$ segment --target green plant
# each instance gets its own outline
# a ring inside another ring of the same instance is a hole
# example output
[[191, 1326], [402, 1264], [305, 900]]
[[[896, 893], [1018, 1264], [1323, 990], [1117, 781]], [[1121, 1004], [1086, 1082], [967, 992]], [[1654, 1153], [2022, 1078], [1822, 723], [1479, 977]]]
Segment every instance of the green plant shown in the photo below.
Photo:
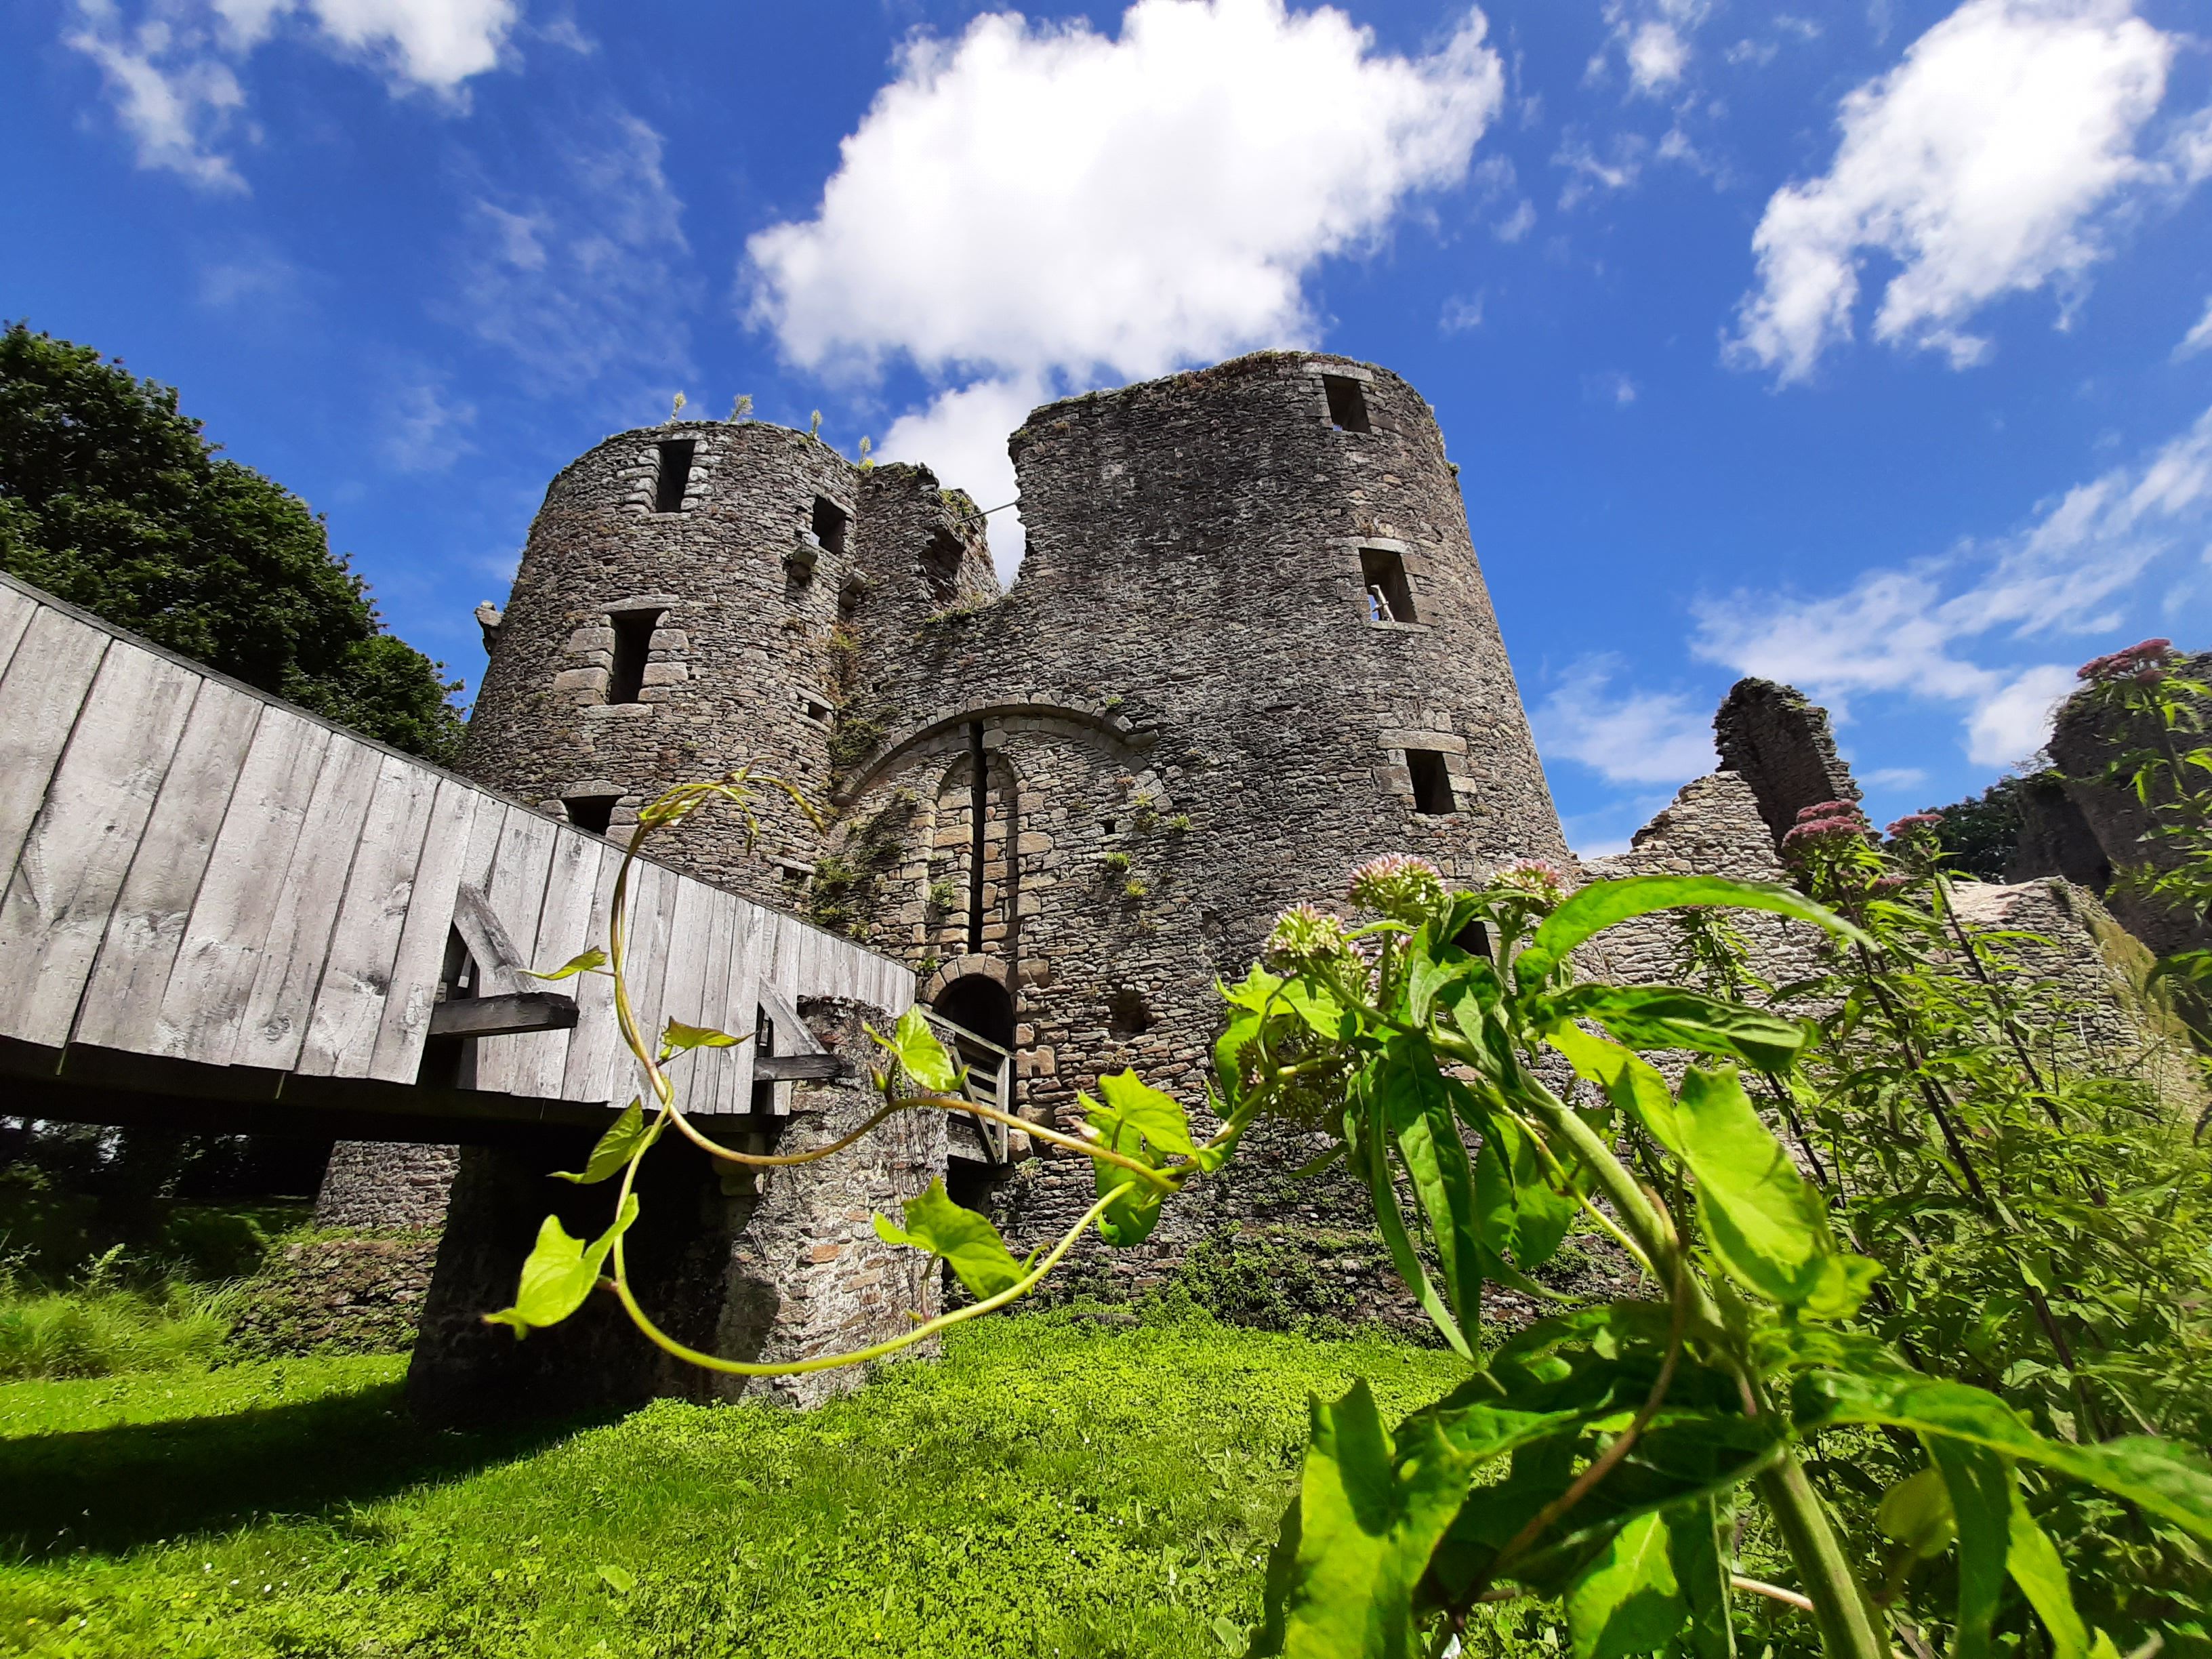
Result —
[[[1357, 928], [1304, 904], [1279, 919], [1262, 964], [1227, 993], [1230, 1022], [1213, 1050], [1218, 1132], [1200, 1140], [1179, 1103], [1123, 1071], [1084, 1097], [1088, 1139], [1024, 1122], [1030, 1135], [1092, 1160], [1097, 1200], [1052, 1245], [1018, 1261], [986, 1217], [953, 1204], [938, 1182], [878, 1233], [944, 1259], [975, 1300], [855, 1352], [766, 1365], [692, 1350], [653, 1326], [629, 1288], [624, 1252], [638, 1163], [670, 1127], [732, 1164], [787, 1166], [831, 1155], [905, 1110], [991, 1111], [956, 1097], [959, 1073], [917, 1013], [884, 1036], [883, 1107], [844, 1139], [809, 1153], [764, 1157], [718, 1146], [675, 1108], [665, 1067], [686, 1052], [738, 1039], [671, 1021], [654, 1045], [635, 1024], [623, 973], [625, 889], [639, 844], [716, 798], [750, 817], [751, 775], [674, 789], [642, 812], [617, 883], [609, 941], [552, 974], [611, 973], [617, 1021], [646, 1086], [570, 1180], [619, 1182], [611, 1225], [589, 1243], [546, 1219], [511, 1307], [489, 1317], [523, 1333], [564, 1320], [604, 1281], [647, 1340], [684, 1361], [738, 1376], [785, 1374], [879, 1358], [1012, 1303], [1036, 1287], [1092, 1226], [1114, 1248], [1143, 1243], [1170, 1197], [1228, 1160], [1246, 1127], [1263, 1115], [1321, 1130], [1366, 1181], [1392, 1261], [1468, 1373], [1444, 1398], [1389, 1431], [1366, 1386], [1314, 1408], [1301, 1485], [1269, 1565], [1267, 1613], [1252, 1653], [1397, 1655], [1441, 1649], [1484, 1604], [1527, 1595], [1561, 1599], [1579, 1651], [1594, 1659], [1677, 1645], [1711, 1659], [1734, 1652], [1736, 1591], [1804, 1607], [1830, 1659], [1888, 1659], [1884, 1619], [1807, 1466], [1823, 1440], [1880, 1432], [1921, 1449], [1881, 1513], [1916, 1555], [1956, 1552], [1955, 1654], [1988, 1653], [2010, 1577], [2062, 1656], [2087, 1654], [2092, 1642], [2021, 1469], [2108, 1493], [2179, 1533], [2212, 1540], [2212, 1467], [2151, 1435], [2096, 1443], [2044, 1436], [1994, 1392], [1929, 1376], [1851, 1322], [1882, 1269], [1839, 1243], [1827, 1206], [1759, 1116], [1740, 1070], [1787, 1076], [1808, 1042], [1807, 1024], [1700, 991], [1579, 981], [1573, 953], [1614, 925], [1691, 905], [1769, 912], [1818, 927], [1856, 950], [1877, 941], [1793, 887], [1664, 875], [1593, 883], [1571, 896], [1547, 866], [1512, 866], [1477, 891], [1449, 891], [1431, 866], [1394, 855], [1355, 872], [1350, 897], [1379, 919]], [[1573, 1306], [1478, 1359], [1484, 1283], [1543, 1293], [1531, 1278], [1578, 1224], [1608, 1236], [1657, 1289], [1650, 1297]], [[1787, 1590], [1735, 1571], [1739, 1519], [1768, 1528], [1802, 1587]], [[1694, 1054], [1674, 1085], [1642, 1051]], [[1492, 951], [1478, 957], [1454, 943], [1480, 922]], [[1563, 1094], [1553, 1058], [1582, 1082]]]
[[1149, 896], [1151, 890], [1147, 883], [1140, 878], [1132, 874], [1122, 884], [1121, 890], [1123, 896], [1130, 900], [1140, 900]]
[[143, 1290], [125, 1288], [97, 1267], [82, 1285], [60, 1290], [27, 1289], [0, 1276], [0, 1379], [104, 1376], [118, 1372], [203, 1368], [216, 1359], [237, 1310], [240, 1292], [234, 1286], [210, 1286], [177, 1282]]
[[738, 423], [747, 421], [750, 416], [754, 401], [750, 394], [739, 394], [735, 399], [728, 419], [730, 423]]
[[1118, 850], [1110, 850], [1101, 854], [1098, 860], [1101, 868], [1110, 875], [1123, 876], [1128, 873], [1132, 866], [1132, 860], [1127, 853]]
[[957, 884], [951, 880], [940, 878], [931, 882], [926, 891], [926, 907], [931, 915], [940, 917], [951, 914], [958, 901], [959, 890]]

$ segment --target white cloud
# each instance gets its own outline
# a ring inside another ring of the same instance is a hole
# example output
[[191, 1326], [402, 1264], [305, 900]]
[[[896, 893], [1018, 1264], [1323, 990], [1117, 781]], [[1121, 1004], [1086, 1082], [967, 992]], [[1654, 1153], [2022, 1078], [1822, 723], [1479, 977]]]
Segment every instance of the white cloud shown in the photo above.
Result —
[[225, 145], [247, 102], [237, 69], [284, 23], [296, 21], [301, 32], [327, 49], [380, 64], [397, 91], [421, 89], [457, 97], [467, 79], [493, 69], [520, 12], [521, 0], [143, 0], [129, 9], [121, 0], [75, 0], [75, 18], [63, 41], [99, 65], [143, 167], [172, 170], [203, 188], [241, 192], [246, 186]]
[[1470, 331], [1481, 326], [1484, 318], [1486, 292], [1478, 289], [1473, 295], [1452, 296], [1446, 301], [1442, 309], [1438, 325], [1441, 331], [1447, 334]]
[[1865, 775], [1863, 781], [1869, 788], [1879, 790], [1901, 790], [1916, 787], [1926, 781], [1927, 775], [1924, 769], [1912, 767], [1891, 767], [1877, 769]]
[[1499, 241], [1512, 244], [1521, 241], [1535, 224], [1536, 211], [1532, 202], [1525, 198], [1519, 201], [1514, 210], [1507, 217], [1492, 227], [1492, 234]]
[[1684, 694], [1630, 690], [1616, 695], [1611, 684], [1625, 665], [1620, 656], [1604, 654], [1584, 657], [1571, 666], [1560, 686], [1531, 714], [1540, 752], [1547, 759], [1572, 761], [1589, 768], [1613, 783], [1675, 785], [1714, 769], [1716, 763], [1710, 711], [1693, 708]]
[[2212, 346], [2212, 298], [2208, 298], [2204, 313], [2176, 347], [2172, 355], [2177, 362]]
[[2074, 671], [2063, 665], [2041, 665], [2022, 671], [1974, 709], [1968, 720], [1968, 756], [1975, 764], [2008, 768], [2032, 757], [2049, 738], [2054, 710], [2079, 685]]
[[1316, 331], [1301, 279], [1316, 260], [1377, 235], [1410, 192], [1456, 184], [1501, 100], [1502, 72], [1478, 12], [1433, 56], [1414, 60], [1375, 54], [1370, 35], [1331, 9], [1289, 15], [1279, 0], [1137, 0], [1113, 39], [1085, 25], [1033, 26], [1012, 13], [981, 16], [957, 42], [918, 37], [852, 136], [812, 219], [774, 226], [750, 239], [755, 320], [774, 330], [789, 358], [805, 366], [903, 355], [929, 371], [982, 367], [1001, 373], [1102, 369], [1136, 376], [1250, 347], [1307, 339]]
[[494, 200], [489, 192], [474, 202], [449, 314], [483, 340], [510, 352], [540, 392], [576, 388], [613, 373], [653, 379], [654, 396], [665, 398], [690, 368], [689, 327], [683, 318], [697, 295], [681, 221], [683, 208], [662, 167], [664, 141], [653, 126], [618, 112], [585, 124], [553, 155], [561, 188], [550, 195]]
[[943, 483], [965, 489], [987, 514], [993, 557], [1003, 580], [1011, 580], [1025, 548], [1025, 536], [1017, 511], [993, 512], [1016, 499], [1016, 476], [1007, 452], [1007, 439], [1033, 408], [1050, 396], [1040, 379], [1019, 376], [982, 380], [941, 393], [925, 409], [900, 416], [888, 432], [879, 452], [883, 459], [913, 461], [929, 465]]
[[1593, 401], [1608, 403], [1616, 408], [1625, 408], [1635, 403], [1638, 394], [1638, 385], [1626, 374], [1617, 370], [1584, 376], [1583, 389], [1585, 397]]
[[1783, 382], [1806, 379], [1826, 349], [1851, 337], [1863, 263], [1870, 253], [1898, 261], [1873, 321], [1874, 337], [1892, 344], [1942, 350], [1960, 368], [1985, 356], [1989, 342], [1966, 330], [1976, 312], [2002, 295], [2050, 288], [2077, 295], [2106, 247], [2105, 211], [2166, 171], [2136, 155], [2136, 137], [2160, 104], [2175, 41], [2131, 14], [2127, 0], [1969, 0], [1912, 45], [1898, 67], [1844, 96], [1839, 110], [1840, 144], [1827, 173], [1775, 192], [1753, 236], [1759, 285], [1742, 301], [1729, 357], [1774, 371]]
[[[870, 374], [900, 358], [940, 379], [1062, 386], [1101, 377], [1134, 378], [1256, 347], [1309, 343], [1321, 332], [1304, 281], [1321, 258], [1372, 245], [1415, 193], [1455, 186], [1467, 178], [1474, 145], [1501, 106], [1503, 74], [1480, 12], [1469, 10], [1448, 41], [1423, 58], [1390, 56], [1338, 9], [1288, 12], [1280, 0], [1136, 0], [1110, 36], [1082, 21], [1043, 25], [1004, 11], [980, 16], [956, 40], [917, 36], [901, 52], [896, 74], [848, 138], [812, 216], [770, 227], [749, 240], [750, 319], [773, 332], [789, 362], [820, 371]], [[951, 442], [951, 420], [963, 410], [981, 418], [1006, 400], [988, 391], [966, 402], [939, 403], [920, 418]]]
[[1673, 91], [1685, 78], [1693, 53], [1690, 37], [1711, 11], [1710, 0], [1607, 0], [1602, 13], [1609, 31], [1607, 46], [1591, 64], [1592, 75], [1601, 76], [1609, 64], [1608, 52], [1618, 52], [1633, 92], [1652, 96]]
[[1636, 133], [1615, 133], [1607, 149], [1609, 153], [1601, 156], [1586, 137], [1569, 129], [1553, 158], [1553, 165], [1569, 169], [1569, 179], [1561, 193], [1558, 205], [1564, 212], [1601, 191], [1613, 191], [1632, 188], [1639, 177], [1650, 145], [1649, 140]]
[[472, 404], [453, 396], [442, 377], [427, 371], [393, 386], [384, 400], [382, 450], [386, 462], [401, 473], [442, 472], [472, 447], [465, 434], [475, 422], [477, 411]]
[[1843, 593], [1814, 598], [1747, 590], [1698, 605], [1694, 653], [1740, 672], [1788, 681], [1823, 699], [1843, 719], [1853, 693], [1896, 693], [1965, 705], [1969, 752], [1978, 763], [2002, 763], [2018, 758], [2041, 740], [2021, 741], [2048, 710], [2049, 690], [2067, 671], [2054, 665], [1999, 667], [1984, 661], [1994, 641], [2109, 632], [2122, 623], [2129, 590], [2160, 557], [2190, 542], [2212, 514], [2212, 410], [2138, 465], [2119, 466], [2065, 493], [2014, 537], [1905, 567], [1868, 570]]

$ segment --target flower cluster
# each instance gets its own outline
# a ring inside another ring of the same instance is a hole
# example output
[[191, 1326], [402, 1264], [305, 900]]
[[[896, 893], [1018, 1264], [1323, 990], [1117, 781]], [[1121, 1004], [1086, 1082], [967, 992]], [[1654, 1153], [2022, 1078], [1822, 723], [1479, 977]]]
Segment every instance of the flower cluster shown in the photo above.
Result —
[[2142, 684], [2154, 684], [2163, 679], [2174, 654], [2170, 639], [2154, 638], [2087, 662], [2077, 671], [2077, 679], [2092, 684], [2109, 684], [2131, 679]]
[[1355, 954], [1339, 919], [1302, 901], [1285, 909], [1279, 915], [1262, 951], [1263, 958], [1268, 966], [1279, 971], [1291, 972], [1331, 959], [1347, 959]]
[[1798, 811], [1795, 823], [1783, 839], [1782, 850], [1785, 859], [1798, 860], [1817, 849], [1832, 849], [1869, 837], [1872, 832], [1863, 811], [1854, 802], [1832, 800], [1810, 805]]
[[1447, 895], [1440, 872], [1432, 863], [1410, 855], [1394, 854], [1380, 856], [1353, 871], [1347, 891], [1352, 901], [1370, 910], [1417, 927], [1442, 908]]
[[1943, 815], [1938, 811], [1923, 811], [1905, 816], [1889, 824], [1884, 833], [1886, 838], [1893, 841], [1918, 834], [1932, 834], [1943, 821]]
[[1504, 889], [1549, 908], [1564, 900], [1571, 884], [1568, 877], [1553, 865], [1541, 860], [1526, 860], [1505, 866], [1490, 876], [1492, 887]]

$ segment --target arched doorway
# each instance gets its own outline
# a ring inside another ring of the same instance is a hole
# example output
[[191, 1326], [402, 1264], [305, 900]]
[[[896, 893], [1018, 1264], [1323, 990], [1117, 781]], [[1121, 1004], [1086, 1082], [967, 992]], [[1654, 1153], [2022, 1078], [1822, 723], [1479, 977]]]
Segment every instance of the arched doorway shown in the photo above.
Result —
[[994, 977], [982, 974], [969, 974], [953, 980], [931, 999], [932, 1010], [946, 1021], [1007, 1051], [1012, 1048], [1014, 1037], [1014, 1005], [1009, 991]]

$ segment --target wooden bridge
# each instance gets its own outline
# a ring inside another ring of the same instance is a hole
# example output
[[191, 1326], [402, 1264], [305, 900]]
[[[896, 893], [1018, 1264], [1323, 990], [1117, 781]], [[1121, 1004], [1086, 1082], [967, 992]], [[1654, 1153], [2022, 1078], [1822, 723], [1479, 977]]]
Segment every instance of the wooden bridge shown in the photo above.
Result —
[[[441, 1141], [495, 1138], [504, 1125], [597, 1123], [637, 1091], [633, 1060], [619, 1042], [603, 975], [541, 985], [517, 970], [556, 966], [604, 939], [620, 852], [611, 843], [167, 653], [3, 574], [0, 578], [0, 1112], [49, 1118]], [[696, 1052], [675, 1065], [681, 1103], [696, 1114], [757, 1114], [775, 1079], [823, 1073], [794, 1006], [802, 997], [839, 995], [900, 1012], [915, 998], [911, 972], [864, 947], [646, 860], [633, 874], [632, 995], [643, 1025], [657, 1030], [666, 1018], [761, 1036], [761, 1044]]]

